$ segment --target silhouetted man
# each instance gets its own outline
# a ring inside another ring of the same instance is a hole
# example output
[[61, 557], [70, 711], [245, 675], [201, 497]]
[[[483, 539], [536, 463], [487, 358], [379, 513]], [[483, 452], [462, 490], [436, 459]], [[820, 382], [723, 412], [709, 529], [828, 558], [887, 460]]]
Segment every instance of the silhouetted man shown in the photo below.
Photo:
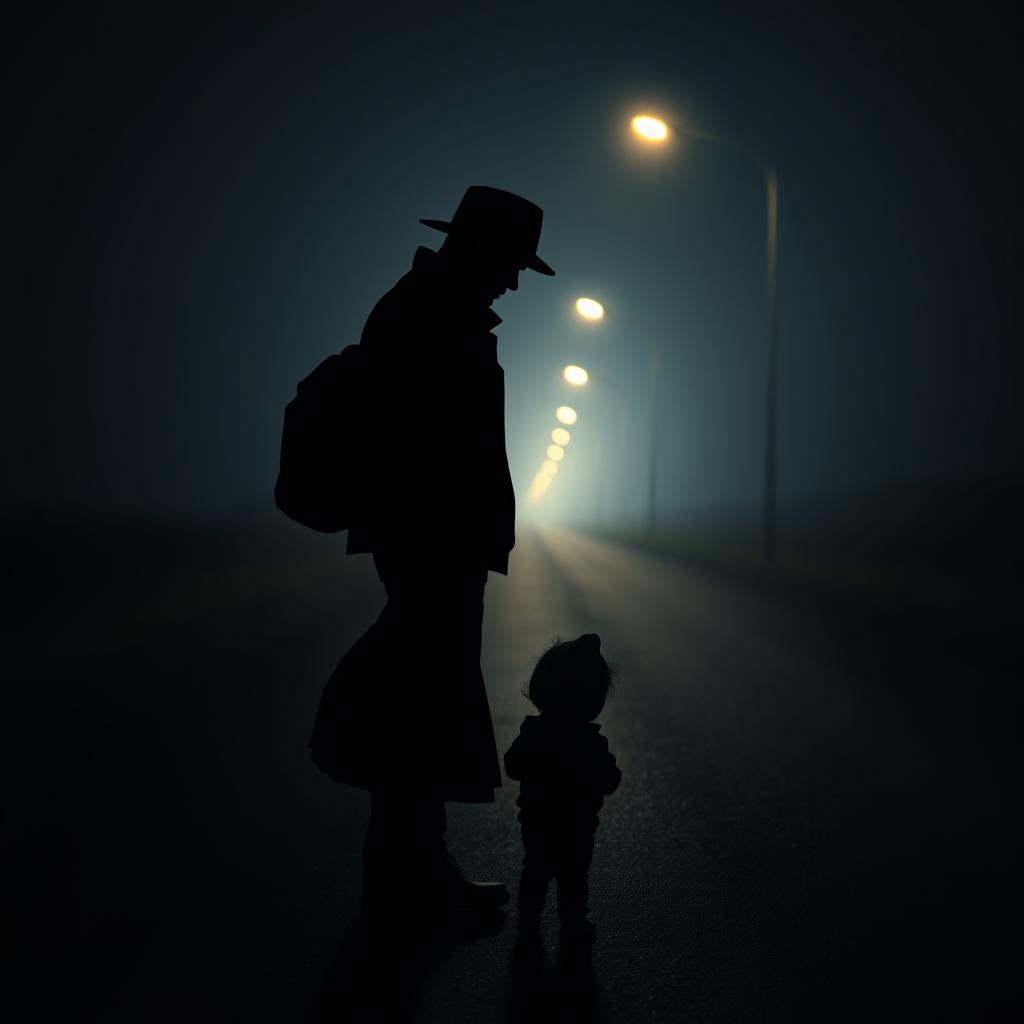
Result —
[[366, 323], [360, 342], [368, 368], [371, 454], [365, 515], [349, 532], [348, 553], [371, 551], [388, 598], [379, 619], [342, 660], [325, 690], [311, 744], [316, 762], [329, 761], [331, 777], [371, 790], [371, 816], [364, 847], [364, 910], [392, 909], [406, 901], [432, 900], [446, 907], [492, 908], [510, 898], [504, 884], [467, 882], [447, 852], [445, 801], [491, 802], [502, 779], [480, 664], [483, 593], [488, 571], [507, 573], [509, 553], [514, 544], [514, 498], [504, 441], [504, 375], [496, 356], [494, 299], [518, 287], [519, 272], [528, 268], [550, 276], [555, 272], [536, 255], [543, 211], [518, 195], [476, 185], [468, 189], [450, 222], [422, 221], [448, 235], [438, 252], [420, 246], [410, 271], [377, 303]]

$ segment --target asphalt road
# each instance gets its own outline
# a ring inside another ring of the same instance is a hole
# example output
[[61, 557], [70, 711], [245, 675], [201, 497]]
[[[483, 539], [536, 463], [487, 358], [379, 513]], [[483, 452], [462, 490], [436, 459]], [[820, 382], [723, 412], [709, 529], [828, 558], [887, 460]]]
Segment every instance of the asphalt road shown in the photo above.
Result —
[[[535, 658], [553, 637], [597, 631], [618, 671], [616, 690], [600, 721], [623, 770], [623, 785], [605, 804], [590, 878], [598, 939], [589, 958], [561, 958], [552, 919], [540, 959], [515, 954], [515, 911], [476, 930], [426, 929], [410, 890], [408, 932], [373, 942], [355, 927], [367, 795], [331, 783], [309, 763], [305, 746], [320, 688], [337, 659], [379, 612], [383, 593], [367, 557], [343, 559], [331, 540], [315, 572], [305, 562], [247, 579], [237, 568], [188, 577], [179, 590], [113, 610], [81, 606], [45, 649], [26, 632], [12, 699], [18, 742], [7, 739], [6, 859], [10, 1020], [50, 1019], [56, 1011], [87, 1020], [262, 1021], [327, 1020], [506, 1021], [551, 1018], [606, 1021], [999, 1020], [994, 1007], [1016, 988], [1019, 834], [1013, 763], [1015, 685], [1007, 669], [924, 624], [884, 621], [721, 577], [565, 531], [522, 532], [507, 578], [491, 576], [486, 595], [483, 663], [499, 747], [506, 750], [529, 706], [520, 693]], [[449, 844], [468, 876], [516, 881], [521, 856], [512, 783], [491, 806], [449, 805]]]

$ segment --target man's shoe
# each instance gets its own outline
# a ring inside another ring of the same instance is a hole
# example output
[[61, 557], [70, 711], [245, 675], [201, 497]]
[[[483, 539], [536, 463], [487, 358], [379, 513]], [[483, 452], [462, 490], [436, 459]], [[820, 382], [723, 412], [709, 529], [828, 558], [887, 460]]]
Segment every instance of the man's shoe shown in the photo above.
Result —
[[447, 863], [443, 868], [438, 891], [435, 896], [449, 909], [481, 912], [493, 910], [510, 901], [510, 892], [502, 882], [479, 882], [467, 880], [463, 875], [454, 857], [448, 854]]

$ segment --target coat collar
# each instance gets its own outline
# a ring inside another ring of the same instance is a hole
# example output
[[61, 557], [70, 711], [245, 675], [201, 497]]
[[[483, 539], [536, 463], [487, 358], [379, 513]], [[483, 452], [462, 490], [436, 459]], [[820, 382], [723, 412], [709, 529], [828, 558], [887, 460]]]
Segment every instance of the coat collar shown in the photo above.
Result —
[[444, 301], [459, 306], [460, 318], [464, 318], [472, 329], [478, 329], [485, 333], [493, 330], [503, 322], [490, 306], [467, 307], [457, 299], [446, 278], [438, 270], [435, 251], [420, 245], [414, 255], [412, 268], [415, 273], [431, 279], [430, 289]]

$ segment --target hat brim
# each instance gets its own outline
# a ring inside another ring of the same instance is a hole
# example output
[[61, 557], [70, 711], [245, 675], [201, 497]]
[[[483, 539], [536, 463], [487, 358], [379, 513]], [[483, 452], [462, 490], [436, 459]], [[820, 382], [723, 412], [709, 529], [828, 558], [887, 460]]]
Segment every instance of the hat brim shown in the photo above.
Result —
[[[555, 271], [544, 261], [534, 254], [527, 259], [526, 264], [527, 268], [546, 276], [555, 276]], [[451, 229], [451, 223], [444, 221], [428, 219], [420, 219], [421, 223], [429, 227], [447, 234]]]

